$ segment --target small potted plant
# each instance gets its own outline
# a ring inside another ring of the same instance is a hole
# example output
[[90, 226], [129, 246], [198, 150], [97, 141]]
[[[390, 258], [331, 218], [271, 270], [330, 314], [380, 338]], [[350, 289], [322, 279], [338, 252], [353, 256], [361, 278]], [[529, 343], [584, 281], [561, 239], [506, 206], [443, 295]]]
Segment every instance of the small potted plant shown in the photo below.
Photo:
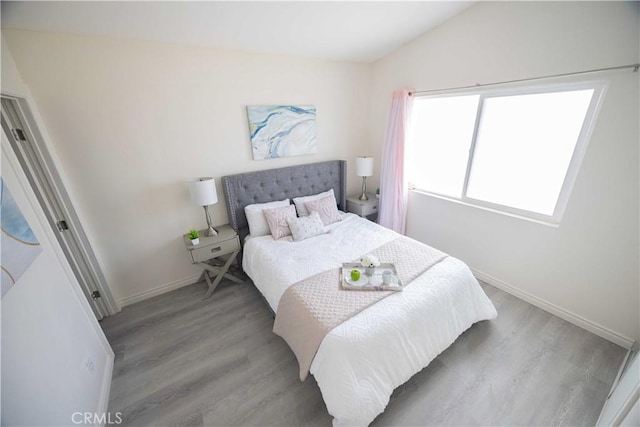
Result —
[[375, 272], [375, 267], [379, 267], [380, 263], [379, 259], [375, 256], [370, 254], [363, 256], [360, 261], [361, 265], [365, 268], [365, 273], [369, 276], [373, 276]]
[[195, 229], [190, 229], [188, 235], [188, 237], [191, 241], [192, 245], [196, 246], [197, 245], [199, 244], [199, 232]]
[[375, 193], [376, 198], [379, 199], [380, 195], [380, 188], [377, 188], [377, 189]]

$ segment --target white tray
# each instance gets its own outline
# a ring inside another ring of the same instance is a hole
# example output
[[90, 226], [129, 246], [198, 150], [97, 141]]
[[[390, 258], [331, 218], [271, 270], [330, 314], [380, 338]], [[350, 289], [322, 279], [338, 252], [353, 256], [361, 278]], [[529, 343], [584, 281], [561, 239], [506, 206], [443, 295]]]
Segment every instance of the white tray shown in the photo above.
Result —
[[[343, 263], [340, 276], [340, 280], [341, 288], [347, 290], [380, 291], [402, 291], [403, 285], [398, 277], [395, 265], [391, 263], [381, 263], [380, 266], [374, 268], [374, 273], [370, 276], [365, 274], [365, 268], [359, 263]], [[356, 285], [350, 279], [350, 275], [352, 269], [357, 269], [361, 271], [361, 278]], [[383, 283], [382, 274], [386, 270], [392, 271], [392, 279], [391, 283], [387, 285]], [[366, 276], [366, 280], [361, 279]]]

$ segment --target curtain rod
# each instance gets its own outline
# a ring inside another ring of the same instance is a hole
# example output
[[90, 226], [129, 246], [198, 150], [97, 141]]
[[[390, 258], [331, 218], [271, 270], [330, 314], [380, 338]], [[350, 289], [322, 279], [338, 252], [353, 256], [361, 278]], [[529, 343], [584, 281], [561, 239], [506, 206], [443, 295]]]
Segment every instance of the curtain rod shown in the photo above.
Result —
[[481, 84], [478, 83], [474, 85], [427, 90], [417, 91], [409, 91], [410, 95], [421, 94], [436, 92], [440, 92], [449, 90], [468, 89], [514, 83], [525, 82], [551, 78], [565, 77], [570, 76], [589, 74], [624, 69], [633, 68], [633, 72], [638, 72], [640, 67], [640, 63], [603, 68], [577, 72], [551, 75], [529, 78], [505, 81]]

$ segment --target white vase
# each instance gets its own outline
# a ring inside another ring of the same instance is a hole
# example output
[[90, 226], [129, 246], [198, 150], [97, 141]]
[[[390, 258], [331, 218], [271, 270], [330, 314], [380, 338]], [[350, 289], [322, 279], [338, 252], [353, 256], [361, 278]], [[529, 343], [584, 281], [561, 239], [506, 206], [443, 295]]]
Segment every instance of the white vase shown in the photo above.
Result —
[[369, 276], [373, 276], [375, 272], [375, 267], [365, 267], [365, 274]]
[[195, 246], [199, 244], [199, 238], [195, 238], [197, 239], [191, 239], [191, 242], [193, 246]]

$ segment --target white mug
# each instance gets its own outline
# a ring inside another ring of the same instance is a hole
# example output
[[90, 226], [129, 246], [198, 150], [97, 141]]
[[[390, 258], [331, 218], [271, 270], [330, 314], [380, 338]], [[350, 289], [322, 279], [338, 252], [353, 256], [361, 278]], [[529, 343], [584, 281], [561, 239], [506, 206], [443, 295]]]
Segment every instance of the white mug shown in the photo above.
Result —
[[382, 274], [382, 279], [384, 284], [387, 285], [391, 283], [392, 281], [393, 275], [391, 271], [389, 270], [385, 270]]

